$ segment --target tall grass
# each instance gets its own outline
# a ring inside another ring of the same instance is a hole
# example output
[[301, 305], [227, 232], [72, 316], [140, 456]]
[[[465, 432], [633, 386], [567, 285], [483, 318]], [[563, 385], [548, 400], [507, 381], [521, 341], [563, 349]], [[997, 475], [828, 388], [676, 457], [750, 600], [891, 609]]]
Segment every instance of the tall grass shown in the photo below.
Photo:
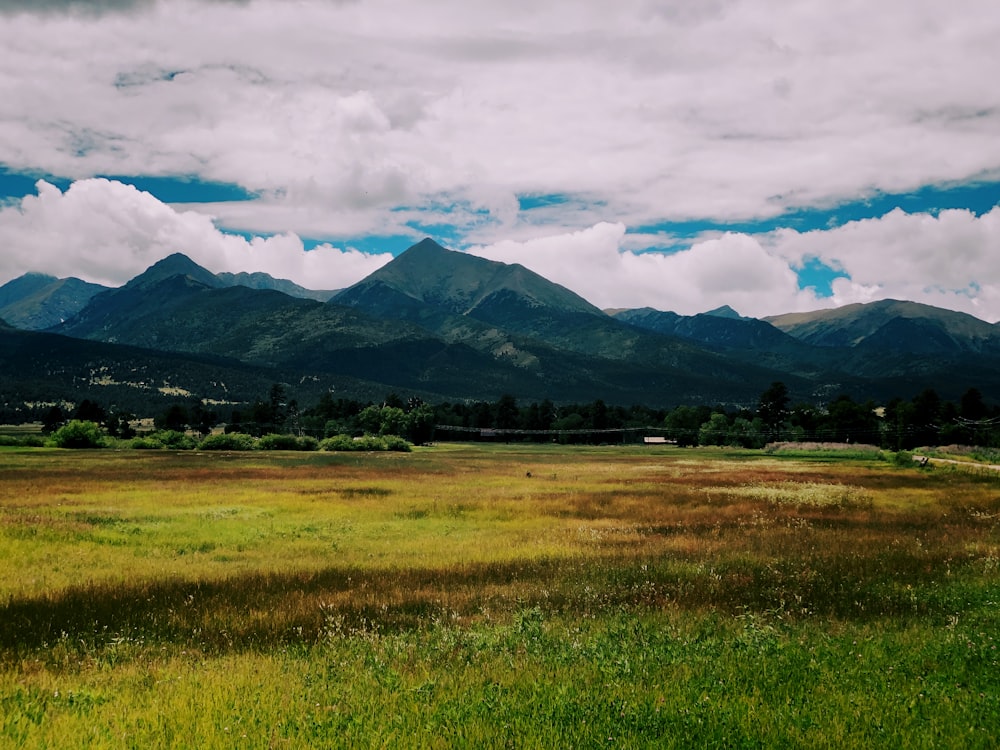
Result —
[[735, 451], [649, 453], [642, 449], [533, 446], [452, 446], [395, 454], [4, 451], [0, 459], [0, 746], [61, 747], [489, 746], [991, 747], [1000, 729], [997, 604], [1000, 599], [1000, 498], [991, 479], [952, 472], [908, 471], [868, 460], [815, 461]]

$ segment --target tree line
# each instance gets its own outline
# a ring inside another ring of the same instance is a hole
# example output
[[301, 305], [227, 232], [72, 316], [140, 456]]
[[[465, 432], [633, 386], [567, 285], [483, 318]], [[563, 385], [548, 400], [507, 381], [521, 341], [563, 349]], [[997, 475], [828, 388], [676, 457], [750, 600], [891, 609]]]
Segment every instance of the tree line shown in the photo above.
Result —
[[[908, 450], [919, 446], [953, 444], [1000, 447], [1000, 407], [986, 403], [979, 389], [969, 388], [957, 402], [946, 401], [930, 388], [907, 400], [898, 397], [880, 406], [871, 401], [857, 401], [845, 393], [822, 405], [792, 401], [785, 383], [776, 382], [763, 392], [754, 406], [680, 405], [672, 409], [610, 405], [599, 399], [589, 403], [557, 404], [550, 400], [522, 403], [509, 393], [493, 401], [427, 403], [416, 397], [405, 399], [391, 392], [378, 404], [324, 394], [316, 404], [304, 409], [287, 397], [284, 385], [274, 384], [267, 395], [244, 408], [231, 410], [224, 420], [220, 411], [197, 400], [175, 403], [153, 419], [158, 430], [195, 432], [206, 435], [223, 423], [227, 432], [260, 436], [285, 433], [322, 439], [340, 435], [397, 435], [419, 445], [435, 440], [474, 440], [585, 443], [639, 442], [646, 436], [659, 436], [681, 446], [712, 445], [759, 448], [773, 442], [824, 442], [872, 444], [890, 450]], [[129, 438], [135, 435], [133, 415], [86, 400], [70, 411], [54, 405], [43, 418], [43, 429], [49, 433], [72, 419], [94, 422], [115, 437]]]

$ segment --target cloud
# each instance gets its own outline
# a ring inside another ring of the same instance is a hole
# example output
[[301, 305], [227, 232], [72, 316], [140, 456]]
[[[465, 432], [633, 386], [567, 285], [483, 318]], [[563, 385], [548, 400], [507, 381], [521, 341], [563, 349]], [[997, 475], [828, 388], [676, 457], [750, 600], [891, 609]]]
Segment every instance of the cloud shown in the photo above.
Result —
[[[92, 16], [100, 16], [104, 14], [130, 12], [151, 8], [157, 4], [158, 0], [0, 0], [0, 13], [11, 14], [27, 13], [36, 14], [78, 14]], [[202, 2], [217, 2], [239, 4], [246, 4], [250, 0], [202, 0]]]
[[73, 276], [116, 287], [171, 253], [182, 252], [213, 272], [262, 271], [313, 289], [338, 289], [354, 283], [392, 259], [390, 254], [367, 254], [349, 249], [339, 249], [327, 244], [305, 251], [300, 237], [289, 233], [249, 239], [219, 231], [207, 215], [192, 211], [178, 211], [135, 187], [104, 179], [76, 180], [65, 192], [42, 180], [37, 183], [37, 194], [0, 209], [0, 244], [5, 250], [0, 262], [0, 278], [8, 280], [28, 271], [46, 272], [60, 277]]
[[[971, 313], [990, 322], [1000, 320], [1000, 266], [995, 255], [1000, 244], [1000, 209], [979, 216], [966, 210], [947, 210], [935, 215], [894, 210], [879, 218], [853, 222], [831, 229], [801, 232], [785, 229], [758, 235], [730, 233], [704, 238], [679, 251], [637, 251], [624, 223], [599, 222], [582, 230], [556, 230], [546, 235], [471, 246], [469, 253], [507, 263], [518, 263], [570, 289], [602, 308], [648, 306], [689, 315], [726, 305], [753, 317], [889, 298], [906, 299]], [[392, 259], [389, 253], [372, 254], [325, 244], [306, 252], [299, 236], [292, 233], [246, 238], [219, 230], [207, 214], [167, 205], [134, 187], [103, 178], [75, 181], [65, 192], [42, 180], [37, 183], [37, 194], [0, 209], [0, 282], [32, 270], [119, 286], [171, 252], [182, 252], [213, 272], [261, 271], [316, 289], [338, 289], [357, 282]], [[814, 290], [799, 288], [798, 271], [815, 260], [846, 275], [833, 281], [833, 297], [818, 297]]]
[[945, 210], [935, 216], [927, 213], [910, 214], [897, 209], [879, 218], [853, 222], [831, 230], [799, 233], [785, 228], [762, 239], [767, 249], [797, 266], [814, 257], [835, 268], [841, 269], [850, 277], [834, 280], [832, 302], [837, 305], [886, 298], [905, 299], [968, 312], [991, 322], [1000, 321], [1000, 263], [997, 254], [1000, 243], [1000, 206], [981, 216], [966, 210]]
[[[672, 253], [640, 252], [641, 228], [685, 220], [727, 222], [779, 217], [796, 207], [818, 207], [1000, 174], [1000, 90], [987, 73], [1000, 67], [1000, 13], [994, 0], [957, 0], [947, 6], [909, 0], [791, 4], [777, 0], [566, 0], [502, 3], [305, 0], [137, 0], [0, 2], [0, 166], [78, 180], [65, 195], [47, 189], [1, 217], [5, 273], [39, 264], [117, 282], [141, 270], [159, 251], [188, 246], [211, 262], [276, 271], [307, 285], [339, 286], [381, 260], [332, 248], [301, 252], [298, 237], [419, 236], [417, 227], [444, 227], [457, 246], [519, 260], [602, 305], [646, 304], [692, 313], [729, 303], [747, 315], [889, 295], [906, 296], [1000, 318], [986, 236], [996, 246], [991, 222], [977, 217], [897, 215], [819, 233], [713, 237]], [[166, 207], [87, 179], [99, 175], [186, 175], [240, 187], [261, 198], [240, 203]], [[829, 301], [799, 289], [794, 273], [812, 256], [847, 272]], [[526, 211], [518, 199], [532, 195], [561, 196], [553, 205]], [[271, 236], [251, 244], [216, 228]], [[91, 209], [72, 214], [92, 191]], [[37, 238], [22, 231], [33, 221]]]
[[507, 263], [518, 263], [576, 292], [599, 307], [607, 308], [648, 306], [693, 315], [728, 303], [744, 315], [758, 316], [792, 310], [812, 309], [824, 306], [812, 292], [799, 290], [796, 274], [785, 260], [768, 252], [755, 238], [733, 233], [695, 244], [689, 249], [670, 254], [656, 252], [638, 253], [622, 249], [625, 239], [625, 227], [621, 224], [602, 223], [583, 231], [520, 242], [504, 241], [492, 245], [469, 248], [472, 254]]
[[[757, 317], [889, 298], [910, 300], [972, 314], [991, 322], [1000, 321], [1000, 266], [996, 254], [1000, 243], [1000, 210], [999, 206], [981, 217], [964, 210], [941, 211], [938, 215], [906, 213], [897, 209], [879, 218], [852, 222], [837, 228], [802, 233], [786, 229], [763, 235], [731, 233], [697, 242], [678, 252], [637, 252], [625, 248], [631, 243], [622, 224], [600, 223], [588, 229], [524, 241], [504, 241], [468, 249], [473, 254], [508, 263], [518, 263], [574, 291], [602, 308], [650, 306], [689, 315], [728, 304], [743, 314]], [[799, 289], [798, 270], [814, 259], [847, 275], [833, 280], [833, 297], [819, 297], [813, 289]]]
[[[945, 13], [935, 4], [913, 2], [789, 4], [768, 0], [698, 3], [639, 0], [499, 4], [433, 0], [416, 4], [319, 0], [238, 2], [106, 0], [103, 9], [142, 8], [141, 13], [60, 13], [86, 4], [46, 0], [44, 15], [14, 14], [0, 28], [0, 164], [78, 178], [102, 174], [195, 174], [269, 196], [270, 232], [287, 231], [282, 217], [322, 227], [326, 236], [342, 236], [364, 207], [374, 229], [398, 206], [417, 206], [442, 195], [484, 207], [498, 232], [536, 216], [508, 210], [519, 194], [581, 195], [603, 208], [603, 217], [580, 216], [572, 228], [583, 229], [603, 218], [633, 226], [689, 217], [740, 218], [778, 215], [789, 207], [827, 204], [877, 191], [901, 191], [1000, 170], [1000, 91], [984, 73], [1000, 64], [1000, 14], [991, 0], [959, 0]], [[15, 10], [38, 4], [8, 3]]]

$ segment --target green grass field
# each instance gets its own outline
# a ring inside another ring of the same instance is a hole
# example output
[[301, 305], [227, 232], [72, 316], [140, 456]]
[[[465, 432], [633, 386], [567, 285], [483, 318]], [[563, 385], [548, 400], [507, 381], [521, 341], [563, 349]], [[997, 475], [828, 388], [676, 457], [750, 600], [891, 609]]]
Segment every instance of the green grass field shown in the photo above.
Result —
[[404, 454], [246, 453], [0, 449], [0, 748], [612, 747], [993, 748], [1000, 739], [1000, 477], [947, 468], [905, 469], [873, 458], [665, 448], [441, 445]]

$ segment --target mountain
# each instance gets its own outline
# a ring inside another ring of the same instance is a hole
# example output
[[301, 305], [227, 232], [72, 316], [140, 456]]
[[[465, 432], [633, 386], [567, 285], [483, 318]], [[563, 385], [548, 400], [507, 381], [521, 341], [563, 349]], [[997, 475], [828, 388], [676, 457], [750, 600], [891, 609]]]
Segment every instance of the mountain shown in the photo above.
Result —
[[85, 306], [94, 295], [107, 288], [100, 285], [89, 283], [73, 277], [60, 279], [53, 276], [36, 273], [28, 273], [11, 281], [0, 287], [0, 315], [15, 327], [30, 330], [42, 330], [53, 326], [74, 315]]
[[867, 352], [887, 351], [927, 355], [987, 354], [1000, 357], [1000, 328], [967, 314], [908, 301], [882, 300], [877, 302], [847, 305], [839, 308], [775, 316], [765, 319], [777, 328], [800, 340], [819, 347], [837, 347], [863, 350]]
[[731, 307], [727, 305], [724, 305], [704, 313], [705, 315], [723, 318], [739, 320], [753, 320], [753, 318], [748, 318], [741, 315]]
[[83, 311], [53, 331], [68, 336], [185, 354], [223, 356], [252, 366], [295, 371], [298, 380], [323, 381], [339, 377], [365, 384], [365, 392], [372, 392], [371, 383], [378, 383], [383, 397], [386, 390], [404, 388], [428, 398], [487, 398], [509, 386], [527, 391], [536, 387], [535, 378], [460, 342], [442, 340], [422, 328], [393, 320], [373, 317], [358, 309], [293, 297], [276, 291], [222, 286], [219, 279], [185, 257], [170, 256], [121, 287], [96, 296]]
[[[744, 398], [762, 383], [765, 387], [776, 374], [754, 364], [735, 363], [674, 336], [664, 336], [614, 319], [574, 293], [517, 264], [508, 265], [449, 250], [425, 239], [358, 283], [332, 298], [331, 303], [350, 305], [380, 317], [388, 317], [419, 325], [448, 340], [461, 341], [498, 358], [503, 357], [550, 380], [558, 370], [570, 383], [588, 377], [608, 392], [620, 393], [627, 382], [637, 398], [642, 376], [627, 374], [643, 372], [649, 383], [661, 383], [661, 388], [675, 389], [674, 397], [711, 400], [723, 392]], [[670, 397], [647, 388], [641, 394], [646, 400]]]
[[599, 397], [621, 403], [730, 398], [751, 399], [774, 378], [775, 373], [727, 360], [676, 339], [669, 339], [617, 322], [575, 294], [519, 266], [509, 266], [446, 250], [435, 243], [423, 242], [325, 305], [273, 291], [224, 286], [225, 282], [180, 254], [168, 257], [119, 288], [96, 295], [82, 311], [52, 331], [74, 337], [180, 353], [223, 356], [254, 366], [295, 370], [304, 378], [344, 377], [427, 394], [440, 400], [494, 399], [506, 391], [534, 399], [589, 400]]
[[[143, 415], [156, 414], [177, 401], [203, 400], [221, 410], [244, 407], [263, 396], [274, 382], [299, 382], [298, 374], [271, 368], [263, 368], [217, 357], [179, 354], [70, 338], [59, 335], [0, 326], [0, 407], [10, 414], [27, 405], [59, 403], [65, 401], [78, 403], [87, 397], [106, 406]], [[359, 384], [347, 380], [335, 381], [329, 379], [322, 382], [306, 381], [298, 385], [302, 398], [317, 400], [329, 387], [356, 388]], [[379, 389], [371, 388], [372, 395], [380, 393]]]
[[[268, 381], [286, 383], [290, 397], [305, 405], [333, 387], [340, 396], [376, 400], [393, 391], [434, 401], [495, 400], [507, 392], [521, 399], [669, 406], [694, 403], [751, 405], [772, 382], [783, 381], [795, 400], [825, 401], [841, 393], [881, 400], [930, 387], [952, 400], [973, 385], [988, 398], [1000, 393], [1000, 349], [996, 345], [997, 327], [967, 316], [911, 303], [886, 302], [762, 321], [740, 316], [728, 306], [690, 317], [645, 308], [605, 313], [569, 290], [526, 269], [448, 250], [426, 239], [327, 302], [260, 286], [281, 285], [266, 275], [213, 274], [181, 254], [168, 256], [120, 287], [96, 293], [78, 313], [53, 328], [52, 338], [23, 339], [29, 332], [0, 328], [7, 341], [0, 373], [1, 398], [15, 401], [30, 392], [35, 399], [101, 387], [120, 398], [161, 400], [182, 374], [168, 369], [173, 361], [187, 374], [181, 390], [195, 398], [219, 399], [219, 383], [245, 383], [240, 393], [250, 393]], [[46, 353], [19, 365], [17, 358], [33, 351]]]
[[139, 289], [152, 287], [162, 281], [179, 277], [188, 285], [198, 285], [210, 288], [220, 288], [227, 285], [218, 276], [199, 265], [182, 253], [173, 253], [152, 265], [145, 271], [127, 282], [122, 289]]
[[642, 328], [700, 343], [716, 349], [726, 349], [768, 352], [797, 350], [801, 348], [795, 338], [781, 331], [767, 322], [751, 318], [744, 318], [728, 307], [690, 316], [682, 316], [672, 312], [663, 312], [646, 307], [634, 309], [616, 311], [613, 316], [617, 320]]
[[356, 300], [367, 297], [371, 305], [372, 290], [388, 289], [412, 299], [455, 314], [466, 315], [489, 323], [497, 313], [504, 317], [508, 315], [505, 302], [510, 300], [537, 315], [549, 313], [602, 315], [600, 310], [566, 288], [549, 281], [518, 264], [505, 264], [446, 249], [430, 239], [424, 239], [358, 283], [336, 295], [332, 301], [353, 306]]
[[307, 289], [285, 279], [278, 279], [262, 272], [242, 273], [218, 273], [214, 275], [226, 286], [243, 286], [253, 289], [278, 291], [290, 296], [326, 302], [340, 290], [315, 290]]

